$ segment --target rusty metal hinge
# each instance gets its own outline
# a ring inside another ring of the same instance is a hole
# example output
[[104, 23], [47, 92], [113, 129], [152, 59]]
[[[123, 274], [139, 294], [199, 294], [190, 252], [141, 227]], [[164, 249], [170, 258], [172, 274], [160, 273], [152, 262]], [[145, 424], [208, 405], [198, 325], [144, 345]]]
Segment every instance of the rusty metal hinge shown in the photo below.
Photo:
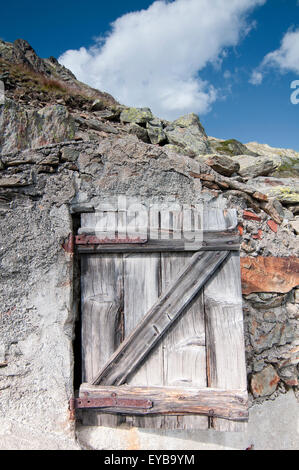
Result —
[[147, 243], [147, 238], [135, 237], [130, 237], [122, 238], [116, 237], [112, 238], [106, 237], [101, 238], [94, 235], [87, 235], [81, 234], [83, 235], [77, 235], [75, 238], [75, 244], [78, 245], [98, 245], [109, 244], [113, 245], [118, 244], [141, 244]]
[[71, 419], [75, 419], [75, 411], [78, 409], [87, 409], [114, 408], [139, 409], [149, 409], [153, 407], [153, 401], [146, 399], [120, 398], [114, 393], [110, 396], [98, 398], [89, 397], [71, 398], [69, 402], [69, 408], [71, 415]]

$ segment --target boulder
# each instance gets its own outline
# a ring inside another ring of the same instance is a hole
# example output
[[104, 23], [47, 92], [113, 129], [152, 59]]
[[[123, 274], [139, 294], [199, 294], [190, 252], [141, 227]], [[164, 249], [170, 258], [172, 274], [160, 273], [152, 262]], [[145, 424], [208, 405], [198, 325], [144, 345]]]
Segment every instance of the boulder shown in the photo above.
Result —
[[191, 157], [194, 157], [198, 155], [209, 153], [209, 142], [203, 127], [202, 126], [197, 115], [192, 113], [178, 119], [165, 128], [165, 132], [169, 143], [177, 147], [181, 148], [183, 153]]
[[163, 125], [161, 120], [155, 118], [148, 122], [147, 122], [146, 126], [149, 138], [151, 143], [154, 144], [162, 144], [167, 142], [167, 137], [163, 129]]
[[148, 131], [144, 128], [135, 123], [131, 123], [128, 127], [128, 129], [129, 133], [137, 136], [139, 140], [140, 140], [146, 143], [149, 143], [150, 141], [148, 133]]
[[122, 111], [120, 115], [120, 121], [124, 123], [133, 123], [141, 125], [143, 125], [147, 122], [153, 119], [152, 111], [148, 108], [138, 108], [130, 107], [132, 108], [127, 108]]
[[239, 163], [231, 158], [224, 155], [212, 155], [203, 161], [207, 164], [212, 168], [218, 173], [225, 176], [230, 176], [235, 173], [239, 171], [240, 167]]
[[229, 156], [233, 156], [246, 154], [247, 155], [256, 156], [257, 154], [249, 149], [244, 145], [240, 142], [235, 139], [223, 140], [211, 137], [209, 137], [209, 143], [211, 148], [214, 153], [227, 155]]
[[258, 155], [265, 156], [269, 159], [275, 160], [275, 162], [279, 161], [279, 164], [276, 169], [273, 175], [279, 177], [288, 177], [299, 176], [299, 153], [291, 149], [277, 148], [271, 147], [266, 144], [260, 144], [256, 142], [251, 142], [245, 145], [252, 151], [257, 153]]
[[240, 167], [238, 174], [244, 178], [254, 178], [260, 176], [266, 176], [274, 172], [279, 165], [280, 161], [279, 157], [275, 157], [272, 159], [264, 156], [237, 155], [239, 156], [232, 157], [234, 161], [239, 163]]
[[11, 100], [6, 99], [5, 105], [0, 106], [0, 154], [5, 154], [30, 148], [35, 148], [46, 145], [75, 139], [76, 127], [75, 122], [65, 106], [59, 105], [50, 105], [38, 110], [27, 109]]

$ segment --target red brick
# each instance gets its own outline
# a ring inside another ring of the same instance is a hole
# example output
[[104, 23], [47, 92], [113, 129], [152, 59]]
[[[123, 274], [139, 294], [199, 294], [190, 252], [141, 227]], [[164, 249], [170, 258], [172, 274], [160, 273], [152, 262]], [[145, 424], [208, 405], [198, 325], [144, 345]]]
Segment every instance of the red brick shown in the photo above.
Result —
[[261, 218], [254, 213], [249, 211], [244, 211], [243, 214], [243, 218], [247, 220], [261, 221]]
[[267, 223], [267, 224], [271, 230], [275, 233], [277, 233], [278, 226], [277, 223], [272, 220], [269, 220]]
[[244, 228], [240, 225], [239, 224], [238, 228], [240, 235], [243, 236]]

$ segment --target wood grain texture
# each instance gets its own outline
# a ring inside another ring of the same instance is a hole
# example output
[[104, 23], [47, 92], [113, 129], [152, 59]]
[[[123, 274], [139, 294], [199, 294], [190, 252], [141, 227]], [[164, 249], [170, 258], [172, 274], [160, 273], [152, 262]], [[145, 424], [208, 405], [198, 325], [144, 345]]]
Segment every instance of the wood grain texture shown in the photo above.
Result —
[[[202, 235], [202, 240], [192, 242], [188, 242], [188, 239], [177, 239], [179, 233], [170, 231], [158, 231], [159, 239], [150, 238], [150, 234], [138, 233], [131, 233], [132, 238], [139, 236], [142, 238], [147, 238], [147, 241], [140, 244], [136, 243], [106, 243], [102, 243], [100, 239], [105, 237], [105, 232], [99, 232], [94, 235], [94, 229], [85, 228], [85, 232], [76, 237], [76, 244], [78, 252], [83, 254], [94, 253], [139, 253], [162, 252], [199, 251], [217, 251], [221, 250], [230, 251], [235, 251], [240, 249], [240, 241], [239, 232], [231, 231], [205, 231]], [[189, 241], [191, 236], [200, 236], [190, 231]], [[97, 234], [98, 239], [94, 239]], [[188, 237], [187, 232], [184, 236]]]
[[85, 398], [103, 398], [115, 396], [115, 400], [120, 399], [132, 399], [138, 400], [143, 399], [152, 401], [152, 407], [148, 408], [126, 408], [116, 403], [112, 408], [105, 407], [105, 412], [112, 413], [143, 415], [155, 415], [159, 414], [169, 416], [173, 414], [178, 415], [195, 414], [218, 417], [228, 420], [234, 420], [243, 422], [248, 420], [248, 413], [247, 392], [242, 390], [228, 390], [206, 388], [202, 389], [183, 387], [135, 387], [123, 385], [119, 387], [95, 386], [88, 384], [82, 384], [80, 388], [80, 397]]
[[[194, 218], [188, 218], [186, 214], [158, 214], [153, 235], [162, 238], [149, 245], [144, 252], [134, 245], [122, 245], [113, 250], [108, 246], [80, 247], [87, 255], [82, 256], [82, 309], [83, 367], [84, 379], [101, 385], [87, 386], [102, 393], [116, 389], [112, 385], [129, 384], [116, 387], [119, 392], [146, 396], [146, 390], [150, 390], [155, 399], [154, 410], [136, 416], [125, 410], [84, 411], [85, 424], [116, 426], [125, 420], [129, 425], [148, 428], [177, 429], [207, 429], [209, 421], [215, 429], [222, 431], [243, 431], [247, 414], [242, 414], [247, 407], [246, 377], [239, 253], [234, 251], [239, 245], [239, 236], [234, 231], [237, 225], [236, 212], [231, 210], [208, 209], [204, 214], [202, 227], [210, 244], [201, 248], [201, 252], [195, 253], [188, 251], [179, 236], [184, 216], [184, 230], [191, 230]], [[82, 214], [82, 227], [97, 227], [97, 233], [105, 233], [117, 226], [118, 213]], [[181, 389], [189, 390], [186, 404], [178, 395]], [[119, 224], [123, 235], [125, 213], [121, 214]], [[238, 417], [235, 413], [238, 400], [242, 410]], [[222, 251], [215, 251], [216, 241]], [[215, 394], [212, 403], [210, 391]], [[216, 390], [205, 389], [206, 385]]]
[[[204, 310], [202, 292], [199, 292], [195, 298], [169, 330], [162, 340], [163, 354], [163, 385], [175, 387], [196, 387], [203, 388], [207, 386], [206, 367], [205, 333]], [[187, 252], [185, 253], [161, 253], [161, 290], [165, 291], [192, 257], [192, 253]], [[201, 416], [165, 416], [164, 429], [198, 429], [203, 430], [208, 429], [208, 418]], [[191, 218], [183, 220], [183, 216], [182, 212], [173, 213], [172, 222], [172, 229], [179, 232], [183, 228], [191, 230]], [[167, 215], [161, 212], [161, 229], [168, 225]]]
[[138, 324], [132, 333], [127, 337], [119, 348], [110, 358], [106, 365], [101, 369], [92, 382], [93, 384], [112, 385], [120, 385], [124, 383], [129, 375], [138, 367], [151, 350], [168, 329], [190, 303], [202, 287], [213, 274], [228, 255], [228, 252], [223, 251], [221, 252], [215, 252], [195, 253], [175, 280], [161, 296], [152, 308]]
[[[148, 311], [153, 307], [159, 296], [159, 277], [160, 255], [157, 253], [153, 254], [142, 254], [124, 255], [124, 307], [125, 337], [127, 338], [142, 320]], [[163, 380], [162, 363], [163, 359], [162, 354], [162, 349], [157, 345], [141, 365], [127, 379], [127, 383], [131, 385], [146, 386], [150, 386], [161, 385]], [[143, 417], [139, 418], [133, 417], [126, 420], [127, 424], [144, 428], [160, 428], [162, 425], [163, 417]]]
[[[82, 351], [83, 381], [90, 381], [101, 365], [106, 362], [118, 346], [122, 339], [118, 332], [119, 323], [121, 323], [123, 296], [122, 290], [123, 276], [123, 265], [121, 255], [99, 255], [98, 257], [86, 256], [82, 257], [81, 264], [81, 299], [82, 321]], [[83, 424], [114, 426], [119, 423], [119, 418], [111, 416], [104, 416], [97, 412], [84, 411], [83, 416]], [[93, 215], [85, 214], [81, 217], [87, 219]]]
[[[239, 253], [231, 253], [225, 262], [219, 268], [216, 275], [207, 282], [204, 288], [204, 298], [206, 322], [207, 362], [208, 386], [213, 388], [234, 389], [246, 390], [247, 386], [243, 322], [240, 267]], [[224, 229], [232, 222], [231, 218], [236, 218], [232, 210], [227, 214], [220, 211], [210, 211], [204, 220], [208, 227]], [[221, 431], [244, 431], [244, 424], [236, 423], [214, 418], [212, 422], [214, 429]]]

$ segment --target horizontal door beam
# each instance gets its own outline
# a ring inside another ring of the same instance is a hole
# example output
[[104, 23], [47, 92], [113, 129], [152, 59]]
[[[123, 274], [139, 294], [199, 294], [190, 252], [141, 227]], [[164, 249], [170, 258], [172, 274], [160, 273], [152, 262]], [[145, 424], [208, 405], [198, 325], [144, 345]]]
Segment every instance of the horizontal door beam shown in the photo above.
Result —
[[124, 414], [145, 416], [161, 414], [162, 415], [177, 415], [196, 414], [236, 421], [248, 421], [248, 395], [246, 390], [227, 390], [207, 388], [203, 389], [187, 388], [159, 387], [134, 387], [125, 385], [118, 387], [96, 386], [84, 383], [80, 388], [79, 397], [73, 403], [73, 408], [101, 408], [101, 412], [117, 414]]
[[182, 237], [178, 238], [178, 233], [172, 232], [163, 232], [159, 231], [157, 236], [153, 239], [150, 235], [144, 234], [142, 235], [134, 234], [129, 237], [112, 237], [106, 233], [93, 233], [87, 230], [87, 233], [81, 233], [75, 237], [75, 242], [78, 252], [83, 254], [98, 253], [135, 253], [157, 252], [202, 251], [235, 251], [240, 249], [240, 236], [238, 231], [206, 231], [194, 233], [190, 232], [189, 234], [184, 233]]

